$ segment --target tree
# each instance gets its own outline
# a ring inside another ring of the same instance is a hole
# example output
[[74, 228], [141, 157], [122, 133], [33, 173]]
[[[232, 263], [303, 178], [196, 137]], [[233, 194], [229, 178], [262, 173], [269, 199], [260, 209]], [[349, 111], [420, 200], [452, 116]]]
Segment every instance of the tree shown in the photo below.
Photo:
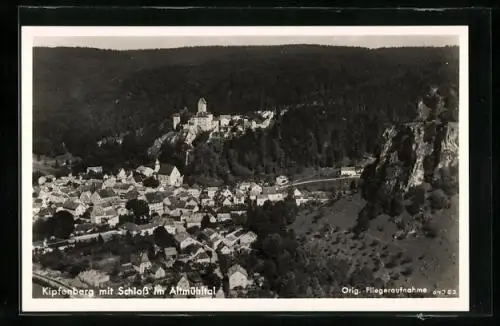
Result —
[[38, 185], [38, 181], [40, 177], [44, 176], [44, 174], [43, 173], [39, 171], [35, 171], [34, 173], [33, 171], [33, 177], [32, 181], [33, 185]]
[[113, 267], [110, 273], [110, 276], [115, 277], [119, 275], [120, 271], [120, 267], [119, 263], [115, 263], [113, 266]]
[[175, 245], [175, 242], [173, 236], [169, 233], [166, 230], [163, 226], [158, 226], [160, 227], [155, 228], [153, 232], [153, 235], [154, 243], [160, 247], [171, 247]]
[[196, 225], [189, 227], [186, 231], [190, 234], [196, 239], [200, 233], [200, 227]]
[[134, 223], [135, 221], [135, 216], [132, 214], [127, 214], [123, 215], [120, 215], [119, 218], [119, 222], [120, 224], [127, 223]]
[[425, 193], [426, 193], [425, 189], [421, 184], [420, 186], [413, 188], [410, 192], [410, 198], [411, 202], [410, 204], [406, 206], [406, 211], [407, 210], [409, 214], [413, 215], [417, 214], [425, 203]]
[[448, 207], [450, 203], [448, 197], [443, 190], [439, 189], [435, 189], [431, 194], [430, 200], [432, 209], [441, 209], [446, 208]]
[[276, 233], [268, 235], [264, 240], [263, 243], [263, 250], [266, 255], [270, 258], [272, 259], [277, 258], [282, 251], [282, 240], [280, 235]]
[[134, 279], [133, 282], [133, 284], [137, 286], [141, 285], [142, 281], [140, 274], [137, 274]]
[[136, 224], [141, 224], [137, 222], [140, 221], [142, 217], [143, 218], [149, 215], [149, 207], [147, 203], [145, 201], [137, 199], [132, 199], [127, 202], [125, 207], [130, 211], [132, 211], [136, 219]]
[[263, 273], [264, 277], [268, 280], [272, 280], [275, 278], [276, 274], [276, 264], [271, 260], [265, 260], [264, 262], [263, 269]]
[[130, 231], [127, 230], [125, 234], [125, 243], [128, 245], [133, 245], [134, 241], [133, 242], [133, 237]]
[[396, 193], [393, 197], [391, 201], [391, 203], [389, 215], [392, 217], [399, 216], [402, 212], [403, 214], [404, 208], [403, 201], [403, 197], [402, 193]]
[[153, 188], [157, 188], [160, 184], [158, 180], [156, 178], [152, 177], [149, 177], [143, 180], [143, 185], [146, 187]]
[[356, 192], [357, 190], [357, 184], [355, 180], [352, 180], [350, 184], [350, 188], [351, 192]]
[[212, 224], [210, 221], [210, 216], [207, 214], [203, 216], [201, 223], [201, 228], [202, 230], [208, 228], [209, 228], [213, 225]]
[[74, 219], [73, 215], [69, 212], [65, 210], [62, 210], [55, 213], [51, 220], [51, 235], [53, 235], [57, 238], [61, 239], [65, 239], [69, 238], [70, 234], [72, 234], [74, 230]]
[[284, 276], [280, 278], [279, 285], [279, 296], [285, 298], [292, 298], [297, 296], [297, 287], [295, 273], [292, 271], [288, 271]]

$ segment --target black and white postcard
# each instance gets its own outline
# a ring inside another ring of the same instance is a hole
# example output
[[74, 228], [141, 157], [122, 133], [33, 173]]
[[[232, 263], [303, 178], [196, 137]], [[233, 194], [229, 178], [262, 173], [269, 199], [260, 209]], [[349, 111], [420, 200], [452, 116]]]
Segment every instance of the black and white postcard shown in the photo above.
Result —
[[462, 26], [263, 27], [22, 27], [22, 311], [309, 311], [467, 311], [469, 307], [468, 188], [468, 29]]

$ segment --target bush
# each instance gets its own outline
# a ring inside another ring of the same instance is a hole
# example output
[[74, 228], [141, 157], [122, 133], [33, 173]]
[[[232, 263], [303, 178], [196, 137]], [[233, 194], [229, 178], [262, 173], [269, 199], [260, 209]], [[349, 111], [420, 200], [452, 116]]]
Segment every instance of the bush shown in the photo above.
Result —
[[448, 197], [443, 190], [439, 189], [437, 189], [431, 193], [430, 202], [431, 200], [431, 207], [434, 209], [441, 209], [448, 208], [450, 204]]
[[425, 189], [423, 186], [419, 186], [415, 188], [413, 188], [410, 192], [411, 204], [407, 205], [406, 208], [407, 212], [411, 215], [414, 215], [418, 213], [425, 202]]
[[153, 177], [148, 177], [150, 178], [146, 178], [143, 182], [144, 187], [155, 188], [159, 186], [159, 181]]
[[458, 193], [458, 166], [452, 166], [448, 167], [440, 168], [438, 177], [435, 183], [435, 187], [442, 189], [449, 197], [457, 193]]
[[438, 234], [438, 233], [435, 226], [429, 222], [427, 223], [426, 223], [422, 226], [422, 230], [424, 234], [427, 238], [436, 238]]
[[413, 273], [413, 269], [412, 267], [409, 267], [405, 268], [402, 272], [401, 270], [401, 275], [405, 276], [409, 276]]

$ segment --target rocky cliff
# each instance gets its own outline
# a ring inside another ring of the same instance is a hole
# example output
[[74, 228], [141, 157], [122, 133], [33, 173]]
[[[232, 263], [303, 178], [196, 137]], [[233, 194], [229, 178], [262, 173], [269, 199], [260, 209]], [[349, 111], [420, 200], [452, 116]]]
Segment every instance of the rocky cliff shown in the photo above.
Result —
[[[393, 217], [399, 216], [406, 209], [410, 215], [417, 215], [431, 207], [430, 202], [433, 196], [451, 196], [458, 192], [458, 123], [449, 121], [432, 113], [437, 110], [425, 108], [431, 114], [419, 115], [420, 120], [390, 127], [384, 131], [380, 153], [375, 161], [364, 169], [361, 177], [362, 181], [361, 192], [367, 204], [358, 217], [358, 225], [362, 230], [366, 227], [367, 221], [383, 213], [387, 214]], [[450, 111], [438, 106], [440, 113]], [[415, 194], [419, 192], [419, 199]]]
[[[441, 175], [441, 170], [447, 168], [456, 168], [458, 164], [458, 124], [453, 122], [442, 123], [434, 121], [428, 122], [414, 122], [386, 129], [383, 135], [384, 142], [380, 154], [372, 166], [368, 167], [363, 175], [363, 179], [377, 183], [376, 188], [383, 186], [390, 193], [400, 192], [404, 194], [409, 192], [409, 190], [426, 182], [431, 183], [437, 182]], [[378, 189], [367, 189], [366, 197], [370, 198], [374, 194], [369, 191]]]

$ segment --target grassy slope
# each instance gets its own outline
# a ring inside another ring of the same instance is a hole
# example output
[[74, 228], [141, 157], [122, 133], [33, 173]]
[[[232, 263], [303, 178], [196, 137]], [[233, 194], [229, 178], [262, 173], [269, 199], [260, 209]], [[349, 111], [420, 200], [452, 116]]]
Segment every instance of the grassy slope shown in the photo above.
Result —
[[[441, 233], [434, 239], [424, 238], [410, 238], [402, 240], [394, 240], [392, 236], [397, 230], [396, 226], [388, 220], [388, 216], [381, 215], [372, 221], [366, 234], [361, 239], [354, 239], [353, 234], [347, 231], [355, 224], [357, 214], [363, 208], [365, 201], [357, 194], [351, 197], [341, 199], [332, 205], [326, 205], [320, 208], [311, 207], [301, 210], [296, 220], [292, 226], [299, 237], [305, 236], [305, 249], [317, 254], [328, 255], [335, 255], [341, 258], [346, 258], [352, 262], [352, 268], [356, 266], [367, 266], [374, 270], [376, 275], [383, 278], [392, 276], [396, 285], [448, 289], [458, 289], [458, 214], [456, 210], [458, 206], [458, 199], [454, 197], [450, 209], [435, 212], [434, 218]], [[339, 227], [339, 231], [315, 237], [315, 233], [320, 231], [324, 224], [328, 224]], [[392, 269], [387, 266], [391, 257], [401, 252], [401, 256], [396, 262]], [[407, 277], [400, 273], [409, 267], [413, 268], [413, 273]], [[313, 223], [314, 215], [323, 215], [317, 222]], [[405, 264], [400, 262], [408, 257], [412, 261]], [[379, 264], [381, 260], [385, 263], [385, 267]]]

